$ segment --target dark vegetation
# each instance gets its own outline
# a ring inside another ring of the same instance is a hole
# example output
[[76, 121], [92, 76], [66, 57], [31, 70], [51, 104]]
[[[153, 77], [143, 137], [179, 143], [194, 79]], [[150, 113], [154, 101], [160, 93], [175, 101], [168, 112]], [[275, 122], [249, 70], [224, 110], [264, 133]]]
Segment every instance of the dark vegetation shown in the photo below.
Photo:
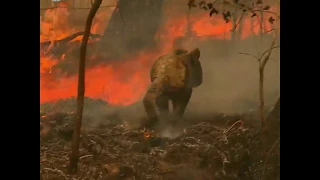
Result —
[[[272, 140], [270, 137], [270, 146], [266, 154], [261, 153], [260, 129], [252, 125], [255, 121], [259, 121], [259, 117], [248, 114], [235, 115], [213, 114], [202, 116], [190, 116], [185, 118], [184, 124], [175, 130], [183, 132], [178, 137], [166, 138], [153, 132], [147, 132], [140, 129], [128, 129], [122, 124], [127, 119], [119, 119], [116, 113], [105, 115], [104, 120], [94, 124], [95, 119], [87, 111], [84, 115], [82, 132], [80, 146], [79, 170], [75, 175], [69, 175], [67, 171], [68, 159], [71, 149], [71, 143], [74, 117], [70, 110], [74, 110], [75, 99], [66, 101], [62, 101], [54, 106], [47, 104], [46, 112], [42, 112], [40, 119], [40, 174], [42, 180], [57, 179], [143, 179], [192, 179], [196, 180], [215, 179], [266, 179], [274, 180], [280, 178], [280, 166], [279, 111], [278, 106], [269, 114], [268, 119], [274, 122], [275, 126]], [[108, 106], [100, 101], [86, 99], [85, 107], [99, 108]], [[59, 109], [58, 105], [63, 106], [64, 112], [54, 113], [52, 107], [57, 107], [54, 111]]]

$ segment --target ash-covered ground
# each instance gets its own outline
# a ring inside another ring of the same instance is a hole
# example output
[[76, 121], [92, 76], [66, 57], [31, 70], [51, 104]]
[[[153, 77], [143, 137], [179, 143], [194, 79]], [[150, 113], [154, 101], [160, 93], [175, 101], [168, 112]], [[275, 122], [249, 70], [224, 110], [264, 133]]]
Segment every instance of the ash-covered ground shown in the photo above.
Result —
[[252, 114], [230, 115], [211, 113], [213, 114], [197, 115], [187, 114], [181, 123], [174, 128], [165, 128], [157, 132], [148, 132], [142, 129], [135, 128], [134, 122], [140, 120], [134, 114], [135, 110], [134, 106], [123, 108], [111, 108], [101, 101], [86, 99], [83, 123], [83, 133], [81, 137], [79, 169], [77, 174], [71, 176], [67, 172], [69, 161], [69, 155], [71, 151], [71, 142], [73, 127], [73, 112], [75, 108], [75, 100], [71, 99], [52, 104], [42, 105], [40, 115], [40, 179], [45, 180], [82, 179], [94, 179], [115, 180], [119, 179], [184, 180], [243, 180], [268, 179], [273, 180], [280, 179], [280, 139], [275, 140], [267, 153], [261, 154], [261, 148], [259, 126], [256, 126], [258, 120]]

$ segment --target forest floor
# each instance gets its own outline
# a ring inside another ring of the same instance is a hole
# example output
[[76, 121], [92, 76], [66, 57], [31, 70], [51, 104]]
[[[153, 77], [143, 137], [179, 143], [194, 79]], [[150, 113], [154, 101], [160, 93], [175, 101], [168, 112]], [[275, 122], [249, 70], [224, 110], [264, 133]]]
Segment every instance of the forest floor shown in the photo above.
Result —
[[127, 129], [123, 123], [107, 121], [102, 121], [91, 128], [89, 120], [84, 120], [83, 126], [86, 133], [81, 136], [80, 153], [78, 172], [72, 176], [67, 173], [69, 162], [69, 155], [71, 151], [72, 123], [73, 114], [64, 112], [46, 113], [40, 112], [40, 179], [45, 180], [93, 179], [116, 180], [120, 179], [183, 180], [253, 180], [257, 179], [272, 180], [280, 179], [280, 144], [278, 139], [266, 154], [260, 154], [260, 137], [259, 128], [251, 125], [251, 120], [246, 119], [247, 116], [214, 114], [209, 116], [185, 119], [189, 123], [182, 128], [170, 130], [182, 132], [174, 137], [165, 137], [154, 132], [150, 132], [140, 129]]

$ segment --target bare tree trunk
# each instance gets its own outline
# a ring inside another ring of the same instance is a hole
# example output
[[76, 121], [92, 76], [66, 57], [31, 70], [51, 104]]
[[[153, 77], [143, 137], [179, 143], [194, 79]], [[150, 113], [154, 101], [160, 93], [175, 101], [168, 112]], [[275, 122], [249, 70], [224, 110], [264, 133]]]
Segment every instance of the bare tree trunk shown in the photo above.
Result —
[[275, 47], [276, 41], [278, 37], [279, 25], [279, 19], [278, 15], [280, 14], [280, 3], [278, 9], [278, 13], [276, 16], [276, 26], [274, 29], [273, 37], [270, 46], [267, 51], [264, 52], [258, 60], [259, 62], [259, 93], [260, 99], [260, 112], [261, 124], [263, 128], [266, 124], [264, 114], [264, 88], [264, 70], [266, 65], [269, 60], [273, 50]]
[[[262, 128], [262, 134], [261, 138], [262, 142], [262, 152], [266, 152], [267, 149], [269, 144], [270, 134], [270, 128], [268, 122], [266, 122], [264, 114], [264, 70], [266, 65], [269, 60], [273, 50], [275, 47], [275, 43], [277, 39], [278, 33], [278, 28], [277, 26], [274, 30], [273, 39], [271, 44], [269, 48], [266, 52], [262, 54], [262, 56], [259, 60], [259, 85], [260, 105], [260, 116]], [[264, 58], [262, 60], [262, 58], [264, 54]], [[278, 22], [279, 21], [275, 22], [278, 23]]]
[[78, 89], [77, 106], [77, 110], [73, 135], [72, 146], [72, 151], [70, 157], [69, 173], [74, 173], [78, 170], [77, 169], [79, 158], [79, 151], [80, 135], [80, 131], [82, 123], [83, 107], [84, 102], [85, 84], [85, 64], [87, 45], [88, 39], [89, 39], [92, 22], [102, 2], [102, 0], [95, 0], [89, 13], [87, 19], [84, 33], [80, 49], [79, 73], [78, 78]]

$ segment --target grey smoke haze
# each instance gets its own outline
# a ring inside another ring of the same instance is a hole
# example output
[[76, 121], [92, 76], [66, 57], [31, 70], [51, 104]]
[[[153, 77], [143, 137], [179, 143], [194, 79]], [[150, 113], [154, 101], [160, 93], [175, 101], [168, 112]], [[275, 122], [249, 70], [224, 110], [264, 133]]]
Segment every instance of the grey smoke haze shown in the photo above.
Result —
[[[259, 100], [258, 83], [258, 64], [257, 60], [249, 56], [238, 54], [241, 52], [251, 53], [254, 55], [258, 55], [254, 43], [259, 42], [259, 38], [240, 42], [236, 44], [235, 48], [229, 49], [227, 55], [216, 55], [220, 54], [214, 51], [215, 47], [209, 43], [198, 42], [194, 42], [188, 49], [198, 46], [201, 51], [201, 55], [200, 59], [203, 69], [203, 84], [199, 87], [194, 89], [192, 96], [186, 111], [186, 116], [194, 114], [198, 115], [212, 113], [237, 113], [248, 112], [250, 109], [258, 107]], [[265, 69], [265, 94], [265, 104], [272, 106], [280, 95], [280, 69], [279, 50], [275, 48], [274, 52]], [[130, 107], [126, 107], [121, 110], [122, 119], [138, 119], [145, 116], [144, 110], [141, 102], [138, 102]], [[270, 44], [270, 39], [265, 39], [261, 49], [267, 49]]]
[[[201, 58], [204, 74], [204, 82], [199, 88], [195, 89], [188, 109], [199, 111], [209, 111], [229, 113], [236, 113], [247, 110], [251, 108], [255, 108], [258, 104], [259, 95], [258, 88], [259, 77], [258, 74], [258, 64], [257, 60], [249, 56], [239, 54], [239, 52], [246, 52], [258, 56], [258, 52], [256, 44], [259, 38], [249, 40], [237, 42], [234, 48], [227, 49], [228, 54], [223, 56], [215, 56], [213, 52], [215, 47], [208, 45], [203, 45], [199, 44], [199, 46], [202, 51]], [[265, 73], [265, 97], [266, 105], [273, 105], [279, 96], [280, 94], [280, 65], [279, 50], [276, 49], [266, 66]], [[261, 49], [266, 50], [270, 44], [270, 39], [266, 39], [260, 47]]]

